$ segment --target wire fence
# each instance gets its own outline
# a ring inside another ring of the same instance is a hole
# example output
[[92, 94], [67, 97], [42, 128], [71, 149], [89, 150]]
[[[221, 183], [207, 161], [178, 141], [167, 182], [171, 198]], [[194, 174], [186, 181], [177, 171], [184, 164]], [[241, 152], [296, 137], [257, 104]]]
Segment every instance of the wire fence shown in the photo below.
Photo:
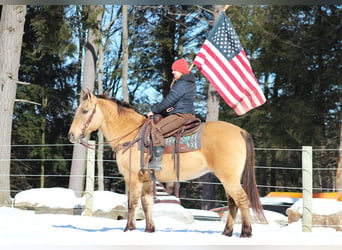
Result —
[[[48, 165], [51, 163], [63, 163], [69, 166], [73, 159], [62, 157], [58, 158], [39, 158], [35, 157], [33, 158], [25, 156], [27, 157], [20, 158], [11, 156], [10, 163], [36, 163], [37, 166], [43, 162]], [[269, 170], [280, 171], [284, 170], [289, 171], [301, 171], [302, 167], [300, 165], [294, 166], [268, 166], [264, 165], [259, 161], [255, 167], [256, 171]], [[73, 144], [31, 144], [29, 145], [11, 145], [12, 150], [19, 150], [22, 148], [40, 148], [69, 147], [73, 147]], [[275, 185], [271, 185], [268, 183], [263, 183], [259, 181], [258, 183], [258, 187], [262, 188], [290, 190], [296, 190], [300, 191], [302, 188], [301, 183], [293, 186]], [[261, 152], [294, 152], [301, 153], [303, 149], [293, 149], [271, 148], [255, 148], [257, 154]], [[313, 171], [330, 171], [336, 174], [338, 157], [335, 153], [335, 166], [333, 167], [328, 166], [322, 167], [313, 165]], [[42, 174], [18, 173], [12, 173], [15, 171], [11, 171], [10, 177], [38, 178], [42, 178]], [[69, 178], [69, 173], [61, 174], [48, 174], [44, 173], [44, 178]], [[193, 181], [182, 182], [184, 183], [216, 185], [222, 185], [218, 182], [202, 182], [198, 180], [191, 180]], [[340, 190], [335, 190], [331, 185], [328, 187], [322, 186], [312, 188], [315, 190], [320, 191], [342, 191]], [[324, 152], [339, 152], [339, 149], [313, 149], [313, 153]], [[115, 159], [110, 160], [104, 159], [100, 160], [105, 164], [116, 164]], [[115, 177], [105, 174], [104, 179], [124, 179], [121, 177]], [[9, 160], [4, 159], [0, 159], [0, 164], [4, 162]], [[17, 192], [23, 190], [11, 190]], [[75, 160], [85, 160], [83, 159], [74, 159]], [[0, 145], [0, 147], [5, 147], [4, 145]], [[78, 176], [82, 178], [86, 176]], [[0, 175], [4, 177], [4, 174]]]
[[[11, 164], [11, 173], [8, 175], [4, 174], [0, 174], [0, 178], [10, 178], [12, 187], [10, 191], [13, 196], [18, 193], [27, 189], [34, 188], [39, 188], [39, 181], [42, 177], [46, 180], [53, 179], [53, 182], [46, 181], [48, 187], [53, 187], [58, 186], [60, 182], [62, 187], [67, 187], [71, 162], [72, 162], [71, 153], [69, 153], [70, 157], [38, 158], [29, 156], [32, 151], [38, 151], [44, 148], [57, 148], [59, 149], [72, 148], [74, 144], [45, 144], [43, 145], [36, 144], [32, 145], [11, 145], [13, 151], [19, 151], [25, 147], [27, 154], [13, 154], [10, 160]], [[263, 154], [267, 156], [260, 156], [255, 167], [257, 175], [257, 185], [264, 195], [270, 192], [303, 192], [301, 176], [302, 167], [299, 160], [293, 161], [294, 154], [301, 154], [303, 149], [260, 148], [255, 148], [257, 156]], [[192, 204], [200, 202], [214, 202], [216, 207], [225, 206], [227, 204], [222, 185], [218, 180], [214, 181], [206, 182], [199, 178], [191, 181], [183, 181], [180, 183], [181, 189], [192, 190], [191, 192], [181, 192], [179, 198], [182, 202]], [[335, 188], [338, 157], [339, 149], [313, 149], [313, 154], [322, 154], [330, 159], [325, 159], [326, 165], [322, 166], [323, 163], [316, 164], [316, 160], [314, 156], [313, 177], [314, 181], [313, 192], [342, 192], [342, 191]], [[104, 190], [124, 192], [124, 178], [116, 171], [113, 175], [111, 171], [105, 171], [103, 178], [106, 183]], [[214, 185], [216, 190], [222, 190], [214, 192], [218, 195], [210, 199], [201, 197], [201, 189], [203, 185]], [[282, 165], [272, 166], [272, 162], [266, 163], [271, 154], [283, 153], [289, 159], [287, 162], [281, 161]], [[59, 171], [54, 168], [54, 173], [39, 173], [39, 167], [43, 161], [46, 169], [57, 167], [61, 164], [65, 167], [60, 175], [55, 173]], [[105, 168], [112, 168], [116, 163], [115, 159], [105, 159], [101, 161], [105, 164]], [[30, 165], [25, 171], [19, 172], [15, 169], [20, 164], [25, 166]], [[279, 176], [285, 173], [294, 180], [285, 180]], [[35, 184], [25, 185], [19, 185], [22, 179]], [[0, 159], [0, 165], [4, 162], [9, 160]], [[85, 178], [85, 175], [79, 175], [76, 177]], [[116, 188], [119, 182], [121, 188]], [[95, 180], [101, 176], [96, 175]], [[290, 175], [289, 172], [295, 172]], [[8, 190], [0, 190], [3, 192]]]

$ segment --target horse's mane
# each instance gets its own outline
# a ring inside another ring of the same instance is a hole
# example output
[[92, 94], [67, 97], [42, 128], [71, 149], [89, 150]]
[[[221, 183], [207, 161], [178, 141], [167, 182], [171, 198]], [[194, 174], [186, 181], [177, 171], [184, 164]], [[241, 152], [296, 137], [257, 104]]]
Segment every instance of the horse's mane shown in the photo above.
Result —
[[96, 95], [97, 98], [102, 99], [109, 100], [117, 104], [117, 110], [119, 114], [123, 113], [128, 110], [126, 109], [132, 110], [140, 114], [140, 112], [132, 105], [127, 102], [123, 101], [121, 101], [113, 97], [109, 97], [108, 95]]

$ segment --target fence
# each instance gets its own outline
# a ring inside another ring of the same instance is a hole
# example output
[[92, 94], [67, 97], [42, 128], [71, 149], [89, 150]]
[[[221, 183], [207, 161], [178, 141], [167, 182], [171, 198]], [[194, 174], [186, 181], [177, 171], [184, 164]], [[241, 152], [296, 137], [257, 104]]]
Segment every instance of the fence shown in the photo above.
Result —
[[[312, 217], [312, 196], [313, 190], [324, 190], [332, 191], [332, 187], [326, 187], [322, 186], [318, 187], [313, 187], [313, 180], [316, 171], [332, 171], [336, 172], [337, 168], [335, 167], [314, 167], [313, 156], [314, 152], [329, 151], [338, 152], [338, 149], [312, 149], [312, 147], [304, 147], [301, 149], [274, 149], [256, 148], [257, 154], [263, 151], [268, 152], [282, 151], [289, 152], [293, 151], [300, 152], [302, 156], [301, 158], [302, 166], [283, 167], [261, 166], [256, 166], [256, 171], [265, 170], [279, 171], [284, 170], [298, 171], [298, 175], [302, 176], [302, 185], [299, 186], [297, 181], [296, 186], [286, 186], [270, 185], [267, 183], [257, 182], [259, 188], [279, 190], [283, 189], [286, 190], [292, 189], [299, 190], [303, 195], [304, 208], [303, 212], [303, 231], [311, 231]], [[91, 211], [91, 201], [92, 193], [94, 189], [96, 176], [94, 171], [95, 167], [95, 153], [93, 150], [89, 150], [88, 157], [88, 162], [87, 171], [85, 196], [88, 197], [86, 206], [89, 208], [85, 211]], [[71, 158], [65, 159], [34, 159], [27, 157], [23, 158], [12, 158], [11, 162], [36, 162], [38, 166], [43, 160], [45, 164], [56, 162], [62, 162], [65, 164], [71, 163]], [[190, 185], [190, 186], [206, 184], [218, 186], [218, 188], [222, 188], [221, 183], [215, 182], [205, 183], [199, 179], [191, 181], [181, 182], [182, 186]], [[11, 175], [11, 180], [17, 178], [41, 178], [41, 175], [13, 173]], [[203, 201], [200, 195], [196, 197], [197, 196], [186, 197], [181, 194], [180, 199], [182, 202], [196, 202]], [[52, 174], [45, 174], [43, 178], [55, 178], [68, 179], [69, 175], [67, 173], [58, 175]], [[215, 202], [218, 204], [226, 204], [225, 197], [219, 198], [216, 197], [210, 200], [204, 200]], [[119, 176], [104, 176], [105, 179], [114, 179], [118, 182], [123, 182], [123, 178]], [[47, 145], [25, 145], [27, 147], [39, 148], [40, 147], [44, 147]], [[66, 144], [64, 145], [55, 145], [59, 147], [70, 147], [73, 145]], [[24, 145], [12, 145], [13, 148], [19, 147], [23, 147]], [[23, 189], [19, 189], [17, 190], [12, 190], [15, 194]], [[334, 190], [340, 192], [342, 190]]]

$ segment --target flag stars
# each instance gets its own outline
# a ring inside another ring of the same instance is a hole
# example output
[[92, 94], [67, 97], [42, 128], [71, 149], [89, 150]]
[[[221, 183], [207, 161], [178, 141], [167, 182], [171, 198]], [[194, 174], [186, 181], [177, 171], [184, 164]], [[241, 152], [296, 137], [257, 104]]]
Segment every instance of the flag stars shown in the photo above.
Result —
[[224, 54], [228, 57], [231, 58], [238, 54], [241, 51], [242, 47], [241, 47], [239, 39], [234, 29], [226, 18], [222, 19], [224, 20], [221, 19], [221, 23], [219, 27], [212, 33], [208, 39], [209, 40]]

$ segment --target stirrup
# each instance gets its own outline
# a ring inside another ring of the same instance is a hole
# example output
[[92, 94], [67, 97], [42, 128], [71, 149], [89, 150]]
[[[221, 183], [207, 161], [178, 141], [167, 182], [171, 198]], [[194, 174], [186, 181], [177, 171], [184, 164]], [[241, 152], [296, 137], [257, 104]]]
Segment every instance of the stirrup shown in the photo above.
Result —
[[151, 163], [150, 161], [148, 167], [150, 169], [151, 169], [159, 171], [162, 170], [161, 162], [155, 159], [152, 159]]

